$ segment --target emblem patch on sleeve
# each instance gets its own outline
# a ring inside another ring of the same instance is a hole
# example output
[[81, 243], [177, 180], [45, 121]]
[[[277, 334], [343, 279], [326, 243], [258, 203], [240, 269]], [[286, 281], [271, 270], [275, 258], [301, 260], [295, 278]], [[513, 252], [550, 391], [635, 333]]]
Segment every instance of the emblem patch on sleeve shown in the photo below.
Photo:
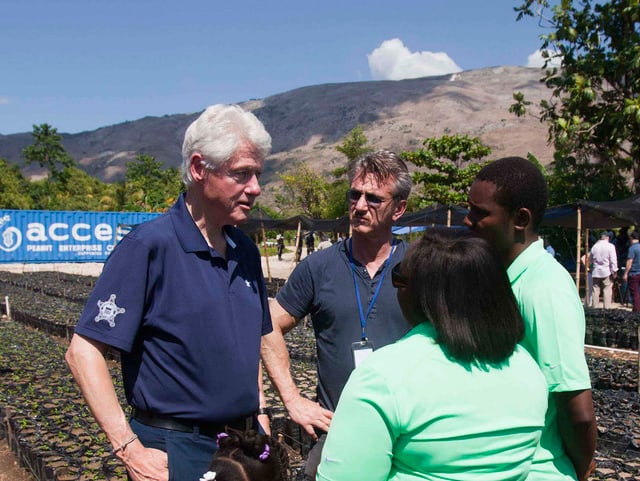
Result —
[[104, 301], [98, 300], [97, 304], [99, 309], [98, 315], [94, 319], [96, 323], [102, 320], [107, 321], [110, 327], [115, 327], [115, 320], [116, 316], [125, 312], [126, 312], [126, 309], [120, 307], [115, 304], [116, 294], [111, 294], [108, 300]]

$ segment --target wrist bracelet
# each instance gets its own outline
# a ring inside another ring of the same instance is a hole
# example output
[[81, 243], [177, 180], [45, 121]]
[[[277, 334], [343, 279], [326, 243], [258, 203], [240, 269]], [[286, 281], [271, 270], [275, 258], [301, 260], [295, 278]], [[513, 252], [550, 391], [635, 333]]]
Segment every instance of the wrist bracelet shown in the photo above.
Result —
[[126, 441], [120, 446], [117, 448], [113, 450], [113, 454], [117, 454], [118, 452], [123, 451], [126, 447], [137, 439], [138, 439], [138, 435], [134, 434], [131, 438]]
[[263, 415], [267, 415], [271, 420], [272, 416], [272, 409], [268, 407], [259, 407], [257, 411], [256, 412], [257, 416]]

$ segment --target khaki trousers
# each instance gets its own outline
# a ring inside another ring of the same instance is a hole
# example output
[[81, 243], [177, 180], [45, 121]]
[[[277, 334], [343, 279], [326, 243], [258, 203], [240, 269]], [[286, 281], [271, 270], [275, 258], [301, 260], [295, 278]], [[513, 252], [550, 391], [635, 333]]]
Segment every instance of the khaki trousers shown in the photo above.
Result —
[[602, 278], [594, 277], [593, 276], [592, 296], [592, 302], [593, 307], [601, 307], [600, 300], [600, 293], [602, 290], [602, 295], [604, 303], [604, 308], [607, 309], [611, 308], [612, 304], [613, 282], [610, 276]]

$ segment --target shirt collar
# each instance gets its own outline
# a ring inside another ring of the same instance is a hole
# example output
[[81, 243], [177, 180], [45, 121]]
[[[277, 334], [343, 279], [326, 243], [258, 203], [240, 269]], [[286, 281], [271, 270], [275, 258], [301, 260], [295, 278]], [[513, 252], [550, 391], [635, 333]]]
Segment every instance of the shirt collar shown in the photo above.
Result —
[[533, 242], [522, 252], [518, 255], [507, 269], [507, 274], [512, 285], [515, 281], [527, 268], [533, 262], [541, 255], [549, 255], [544, 248], [543, 241], [541, 238]]
[[[185, 200], [186, 193], [182, 193], [175, 204], [169, 211], [177, 237], [182, 247], [185, 252], [209, 252], [210, 248], [189, 212], [186, 205]], [[228, 246], [232, 249], [236, 249], [238, 243], [232, 238], [233, 234], [232, 230], [225, 226], [224, 233]]]
[[433, 339], [434, 343], [436, 343], [437, 333], [433, 325], [429, 321], [425, 321], [418, 324], [409, 331], [406, 337], [410, 337], [416, 335], [421, 335]]

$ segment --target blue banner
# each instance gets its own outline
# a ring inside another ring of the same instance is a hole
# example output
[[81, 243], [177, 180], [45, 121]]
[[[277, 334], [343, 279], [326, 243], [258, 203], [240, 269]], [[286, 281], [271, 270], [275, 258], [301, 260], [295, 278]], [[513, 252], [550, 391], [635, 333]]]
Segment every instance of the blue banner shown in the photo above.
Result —
[[37, 211], [33, 210], [0, 210], [0, 263], [76, 262], [104, 262], [120, 239], [134, 226], [161, 215], [157, 213], [125, 212]]

